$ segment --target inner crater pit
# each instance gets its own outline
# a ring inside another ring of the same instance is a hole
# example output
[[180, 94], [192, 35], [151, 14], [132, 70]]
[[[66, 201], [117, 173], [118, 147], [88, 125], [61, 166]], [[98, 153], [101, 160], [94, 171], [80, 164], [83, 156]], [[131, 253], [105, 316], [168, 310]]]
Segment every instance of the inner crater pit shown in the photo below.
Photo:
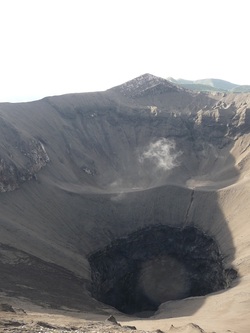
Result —
[[148, 311], [155, 311], [161, 303], [171, 300], [183, 299], [187, 297], [204, 295], [227, 288], [238, 273], [233, 269], [224, 269], [223, 256], [215, 240], [195, 227], [178, 228], [173, 226], [159, 225], [141, 229], [124, 238], [114, 240], [111, 244], [89, 256], [92, 282], [91, 291], [93, 297], [102, 302], [112, 306], [124, 313], [131, 314]]

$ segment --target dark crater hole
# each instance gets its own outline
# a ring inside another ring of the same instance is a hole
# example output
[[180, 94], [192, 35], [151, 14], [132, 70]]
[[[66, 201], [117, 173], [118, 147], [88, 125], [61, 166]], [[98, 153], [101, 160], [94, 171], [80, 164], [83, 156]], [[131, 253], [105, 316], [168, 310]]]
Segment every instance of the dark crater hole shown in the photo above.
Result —
[[225, 269], [223, 265], [223, 257], [215, 240], [195, 227], [180, 228], [160, 225], [148, 227], [137, 231], [124, 238], [116, 240], [106, 247], [90, 255], [88, 259], [91, 267], [92, 284], [91, 289], [92, 296], [103, 303], [110, 305], [122, 312], [132, 314], [147, 311], [155, 311], [161, 303], [171, 300], [181, 299], [186, 297], [204, 295], [224, 289], [229, 286], [230, 282], [238, 275], [234, 269]]

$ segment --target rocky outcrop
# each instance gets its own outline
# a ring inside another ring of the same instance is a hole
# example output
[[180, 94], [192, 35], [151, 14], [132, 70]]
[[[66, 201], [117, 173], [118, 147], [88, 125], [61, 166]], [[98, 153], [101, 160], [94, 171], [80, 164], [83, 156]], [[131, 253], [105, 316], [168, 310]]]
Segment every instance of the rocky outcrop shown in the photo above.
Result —
[[184, 89], [177, 86], [162, 78], [149, 74], [145, 74], [114, 88], [116, 89], [126, 96], [131, 97], [142, 97], [147, 95], [148, 93], [153, 94], [160, 94], [168, 92], [174, 92], [183, 91]]
[[23, 183], [32, 179], [37, 179], [37, 174], [40, 170], [42, 168], [46, 166], [50, 159], [43, 145], [39, 140], [33, 138], [26, 141], [17, 142], [15, 149], [15, 155], [19, 158], [15, 160], [12, 154], [10, 152], [8, 157], [0, 157], [0, 192], [5, 192], [12, 191], [18, 188]]

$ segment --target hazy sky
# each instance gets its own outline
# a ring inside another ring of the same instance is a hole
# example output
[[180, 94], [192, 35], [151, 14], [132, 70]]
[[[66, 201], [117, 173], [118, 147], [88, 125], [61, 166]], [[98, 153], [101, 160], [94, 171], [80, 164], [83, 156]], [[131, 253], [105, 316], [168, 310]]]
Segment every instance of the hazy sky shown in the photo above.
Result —
[[219, 78], [241, 84], [250, 84], [249, 9], [249, 0], [47, 0], [0, 0], [0, 101], [25, 101], [41, 98], [45, 96], [76, 92], [104, 90], [145, 73], [149, 73], [166, 78], [170, 76], [177, 78], [195, 79], [208, 78]]

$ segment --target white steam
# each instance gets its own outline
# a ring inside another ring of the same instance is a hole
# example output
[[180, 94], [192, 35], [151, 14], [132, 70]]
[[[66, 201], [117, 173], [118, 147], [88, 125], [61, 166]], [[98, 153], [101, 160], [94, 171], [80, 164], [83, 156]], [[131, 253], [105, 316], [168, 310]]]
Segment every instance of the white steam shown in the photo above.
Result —
[[174, 141], [163, 138], [162, 138], [154, 142], [149, 144], [149, 145], [142, 154], [139, 159], [141, 163], [143, 163], [147, 160], [148, 160], [152, 163], [159, 169], [165, 170], [164, 171], [173, 169], [174, 167], [178, 166], [177, 157], [180, 156], [181, 152], [176, 152], [175, 150], [176, 146]]

